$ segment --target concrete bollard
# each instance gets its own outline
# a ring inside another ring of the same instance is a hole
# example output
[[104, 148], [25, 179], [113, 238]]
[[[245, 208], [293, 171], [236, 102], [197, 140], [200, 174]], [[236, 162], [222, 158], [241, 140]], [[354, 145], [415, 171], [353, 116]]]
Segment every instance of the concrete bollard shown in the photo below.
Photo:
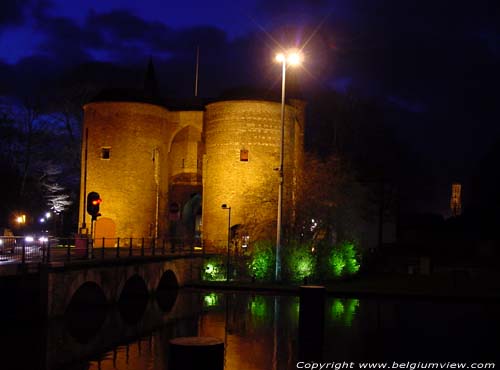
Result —
[[304, 361], [321, 361], [322, 357], [324, 337], [324, 322], [325, 296], [326, 292], [324, 286], [300, 286], [300, 293], [299, 328], [299, 360]]
[[224, 341], [220, 339], [212, 337], [181, 337], [170, 340], [169, 345], [169, 353], [168, 370], [223, 370], [224, 366]]

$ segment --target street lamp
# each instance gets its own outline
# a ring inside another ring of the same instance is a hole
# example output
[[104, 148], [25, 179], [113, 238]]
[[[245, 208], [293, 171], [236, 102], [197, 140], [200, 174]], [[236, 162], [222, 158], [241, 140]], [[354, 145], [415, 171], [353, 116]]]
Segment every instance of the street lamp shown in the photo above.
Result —
[[229, 281], [229, 275], [230, 255], [230, 251], [231, 231], [231, 207], [227, 206], [227, 204], [223, 204], [222, 203], [221, 208], [225, 210], [228, 210], [228, 223], [227, 250], [226, 271], [226, 281]]
[[282, 205], [284, 176], [283, 175], [284, 152], [285, 112], [285, 103], [286, 69], [288, 65], [293, 66], [299, 65], [302, 61], [302, 54], [297, 50], [290, 50], [285, 53], [278, 53], [275, 58], [276, 62], [282, 63], [282, 77], [281, 100], [281, 128], [280, 151], [279, 182], [278, 204], [277, 217], [276, 248], [275, 280], [280, 282], [281, 278], [281, 254], [280, 256], [282, 229]]
[[15, 220], [16, 221], [18, 225], [22, 225], [26, 223], [26, 215], [24, 214], [20, 214], [22, 215], [17, 216]]

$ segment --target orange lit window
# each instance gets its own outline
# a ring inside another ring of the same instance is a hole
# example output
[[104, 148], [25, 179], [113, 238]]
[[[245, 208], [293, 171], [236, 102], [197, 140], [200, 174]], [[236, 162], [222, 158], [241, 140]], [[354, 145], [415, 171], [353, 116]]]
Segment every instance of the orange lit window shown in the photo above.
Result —
[[104, 147], [102, 148], [101, 149], [101, 159], [104, 159], [109, 160], [110, 158], [110, 152], [111, 148], [109, 147]]
[[243, 149], [241, 150], [240, 151], [240, 161], [247, 162], [248, 160], [248, 150], [244, 149]]

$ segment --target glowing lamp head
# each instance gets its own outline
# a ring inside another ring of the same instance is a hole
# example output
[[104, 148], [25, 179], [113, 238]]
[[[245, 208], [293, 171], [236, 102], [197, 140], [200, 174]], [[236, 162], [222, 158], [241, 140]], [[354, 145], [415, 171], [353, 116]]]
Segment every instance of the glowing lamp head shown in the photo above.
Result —
[[287, 57], [287, 61], [290, 65], [295, 66], [301, 64], [302, 60], [302, 55], [297, 51], [292, 51], [294, 52], [290, 52]]
[[278, 53], [275, 57], [275, 61], [281, 63], [285, 63], [285, 62], [289, 65], [294, 66], [298, 65], [302, 63], [303, 57], [300, 51], [294, 49], [289, 51], [285, 53]]

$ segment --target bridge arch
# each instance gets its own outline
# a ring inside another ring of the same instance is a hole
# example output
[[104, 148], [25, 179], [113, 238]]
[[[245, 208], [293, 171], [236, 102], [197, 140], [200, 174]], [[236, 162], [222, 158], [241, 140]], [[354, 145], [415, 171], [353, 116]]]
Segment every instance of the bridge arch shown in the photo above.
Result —
[[146, 309], [149, 298], [149, 293], [147, 285], [143, 277], [136, 273], [129, 277], [125, 283], [118, 299], [118, 306], [121, 318], [125, 324], [134, 325], [140, 321]]
[[119, 258], [112, 262], [104, 261], [96, 261], [96, 263], [77, 263], [73, 266], [59, 266], [47, 269], [43, 277], [47, 285], [46, 290], [47, 297], [43, 305], [49, 317], [63, 315], [66, 311], [77, 291], [85, 284], [85, 289], [92, 287], [104, 297], [103, 301], [109, 304], [119, 302], [121, 296], [132, 287], [140, 288], [141, 294], [150, 296], [158, 290], [166, 289], [173, 295], [177, 290], [172, 288], [184, 285], [199, 278], [203, 257], [195, 256], [175, 255], [177, 256], [158, 256], [153, 259], [143, 259], [131, 260], [124, 258]]
[[125, 282], [119, 294], [118, 301], [119, 302], [141, 299], [147, 299], [149, 295], [148, 287], [143, 277], [138, 274], [134, 274], [128, 278]]
[[[103, 289], [100, 283], [99, 279], [87, 278], [83, 276], [79, 276], [79, 278], [73, 280], [73, 281], [68, 287], [65, 295], [64, 310], [67, 310], [70, 306], [75, 307], [76, 304], [84, 302], [91, 302], [94, 298], [100, 301], [103, 300], [105, 305], [106, 304], [112, 301], [112, 297]], [[85, 301], [81, 298], [86, 296]]]
[[74, 291], [69, 300], [66, 306], [67, 310], [81, 307], [83, 308], [89, 306], [105, 306], [108, 302], [105, 294], [102, 288], [96, 283], [92, 281], [88, 281], [82, 284], [81, 284], [79, 288]]
[[83, 344], [88, 342], [98, 334], [106, 319], [107, 315], [107, 300], [103, 290], [99, 285], [94, 282], [89, 281], [82, 284], [74, 293], [70, 298], [69, 302], [66, 307], [65, 318], [65, 326], [71, 336], [78, 342]]
[[172, 270], [169, 269], [164, 271], [156, 288], [156, 291], [160, 292], [163, 291], [171, 289], [176, 289], [180, 286], [179, 285], [177, 278], [175, 274]]
[[162, 312], [166, 313], [171, 311], [174, 306], [177, 299], [179, 284], [177, 278], [175, 274], [172, 270], [168, 269], [163, 272], [163, 273], [157, 286], [156, 291], [156, 300], [158, 305]]

